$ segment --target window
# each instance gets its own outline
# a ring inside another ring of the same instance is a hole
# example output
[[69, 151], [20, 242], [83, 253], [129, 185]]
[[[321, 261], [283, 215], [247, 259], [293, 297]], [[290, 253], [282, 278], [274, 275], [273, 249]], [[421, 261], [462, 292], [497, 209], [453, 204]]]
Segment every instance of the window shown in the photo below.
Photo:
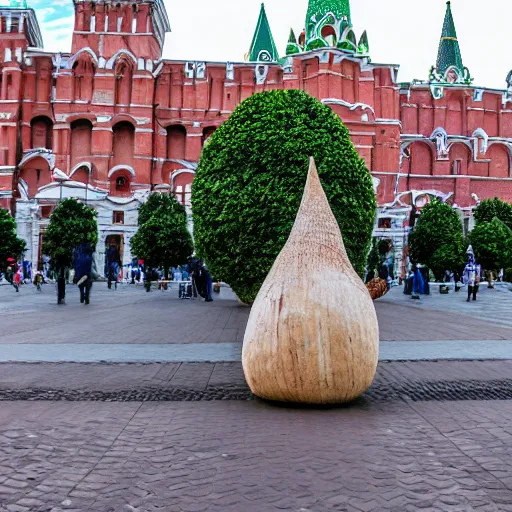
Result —
[[392, 225], [391, 224], [391, 219], [389, 218], [379, 218], [378, 221], [378, 228], [381, 229], [391, 229]]
[[[131, 182], [130, 177], [127, 172], [123, 171], [117, 171], [114, 175], [110, 177], [110, 194], [114, 196], [123, 197], [128, 197], [131, 193]], [[113, 220], [115, 223], [114, 214], [113, 216]]]
[[133, 125], [128, 122], [123, 121], [116, 124], [113, 128], [113, 157], [114, 165], [133, 165], [135, 141], [135, 129]]
[[113, 224], [124, 224], [124, 212], [122, 211], [114, 211], [113, 214]]
[[455, 175], [460, 175], [461, 173], [462, 165], [462, 161], [461, 159], [457, 159], [453, 161], [452, 166], [452, 174]]
[[120, 191], [124, 191], [126, 189], [128, 181], [127, 180], [125, 177], [121, 176], [116, 179], [116, 190]]
[[35, 149], [39, 148], [52, 149], [53, 127], [52, 121], [48, 118], [43, 116], [35, 117], [31, 122], [31, 148]]
[[45, 218], [50, 218], [50, 217], [52, 210], [52, 206], [42, 206], [41, 209], [41, 217], [47, 219]]

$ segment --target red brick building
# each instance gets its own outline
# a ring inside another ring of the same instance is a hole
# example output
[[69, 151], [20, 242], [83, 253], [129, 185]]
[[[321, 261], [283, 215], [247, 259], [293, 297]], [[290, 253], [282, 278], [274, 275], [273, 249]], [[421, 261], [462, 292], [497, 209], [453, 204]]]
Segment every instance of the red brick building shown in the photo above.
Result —
[[119, 244], [126, 264], [130, 260], [129, 239], [136, 232], [137, 208], [151, 190], [172, 191], [188, 206], [192, 181], [204, 142], [244, 99], [259, 91], [287, 88], [302, 89], [331, 107], [349, 128], [352, 140], [373, 175], [379, 203], [379, 218], [375, 235], [393, 240], [396, 271], [400, 273], [410, 218], [432, 195], [455, 201], [470, 228], [471, 211], [478, 200], [497, 195], [512, 202], [511, 156], [512, 152], [512, 77], [507, 78], [507, 91], [474, 87], [462, 63], [449, 3], [436, 68], [432, 69], [428, 82], [397, 83], [398, 66], [371, 62], [366, 32], [357, 40], [352, 29], [349, 0], [310, 0], [305, 30], [297, 39], [292, 30], [285, 57], [280, 60], [263, 6], [247, 62], [231, 63], [171, 61], [161, 58], [165, 34], [170, 28], [162, 0], [103, 1], [75, 0], [75, 22], [71, 53], [45, 53], [35, 13], [20, 0], [12, 0], [10, 7], [0, 7], [0, 205], [15, 212], [19, 232], [30, 248], [25, 257], [35, 264], [41, 261], [41, 239], [52, 208], [61, 197], [76, 196], [94, 206], [99, 214], [100, 241], [98, 247], [100, 262], [107, 242]]

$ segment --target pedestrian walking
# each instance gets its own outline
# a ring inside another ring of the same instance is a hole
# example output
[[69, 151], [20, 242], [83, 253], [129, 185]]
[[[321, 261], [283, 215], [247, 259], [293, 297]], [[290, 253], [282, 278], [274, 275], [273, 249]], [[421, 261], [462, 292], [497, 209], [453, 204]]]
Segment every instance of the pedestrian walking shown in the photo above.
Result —
[[85, 243], [76, 248], [73, 255], [73, 266], [75, 273], [74, 282], [78, 285], [80, 293], [80, 303], [87, 305], [90, 305], [90, 298], [93, 280], [97, 279], [98, 275], [96, 270], [94, 258], [94, 249], [89, 244]]
[[41, 286], [43, 283], [43, 276], [41, 272], [42, 271], [38, 271], [35, 276], [34, 279], [34, 285], [35, 285], [38, 292], [42, 292], [42, 290]]
[[65, 265], [58, 264], [55, 269], [57, 285], [56, 283], [57, 291], [57, 304], [60, 305], [65, 304], [66, 286], [66, 279], [69, 272], [69, 268]]
[[16, 292], [19, 292], [19, 287], [21, 283], [22, 279], [21, 269], [18, 269], [14, 276], [14, 285]]
[[474, 302], [477, 300], [477, 295], [479, 290], [479, 286], [481, 279], [481, 267], [476, 261], [474, 252], [472, 246], [470, 245], [467, 250], [468, 260], [464, 270], [463, 279], [468, 288], [467, 302], [470, 302], [472, 297]]

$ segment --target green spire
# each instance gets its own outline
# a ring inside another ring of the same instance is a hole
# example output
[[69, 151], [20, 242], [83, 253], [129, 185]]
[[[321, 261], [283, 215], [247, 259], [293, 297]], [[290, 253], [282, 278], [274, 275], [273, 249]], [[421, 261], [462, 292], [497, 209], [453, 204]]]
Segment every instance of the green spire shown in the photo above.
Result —
[[336, 47], [354, 53], [357, 51], [357, 44], [352, 30], [349, 35], [344, 35], [347, 27], [351, 27], [350, 5], [349, 0], [309, 0], [306, 22], [306, 41], [305, 50], [312, 50], [325, 47]]
[[347, 18], [348, 24], [351, 24], [350, 5], [349, 0], [309, 0], [306, 22], [307, 27], [311, 24], [313, 16], [315, 19], [313, 26], [318, 22], [328, 13], [330, 12], [334, 15], [336, 19], [340, 20], [345, 17]]
[[463, 66], [461, 54], [451, 9], [451, 2], [448, 0], [446, 13], [437, 58], [436, 66], [431, 68], [429, 81], [437, 83], [458, 83], [471, 84], [473, 80], [468, 69]]
[[278, 62], [279, 56], [271, 31], [264, 5], [262, 2], [259, 18], [251, 46], [249, 51], [248, 58], [249, 62]]
[[454, 22], [451, 10], [451, 4], [448, 0], [446, 13], [441, 37], [436, 65], [438, 74], [444, 74], [449, 67], [454, 66], [459, 70], [463, 70], [463, 66], [462, 59]]
[[297, 42], [297, 39], [293, 30], [294, 29], [290, 29], [290, 33], [286, 50], [286, 54], [287, 56], [299, 53], [301, 52], [301, 49]]
[[367, 31], [365, 30], [361, 36], [358, 45], [358, 53], [363, 54], [368, 54], [369, 52], [369, 44], [368, 40]]

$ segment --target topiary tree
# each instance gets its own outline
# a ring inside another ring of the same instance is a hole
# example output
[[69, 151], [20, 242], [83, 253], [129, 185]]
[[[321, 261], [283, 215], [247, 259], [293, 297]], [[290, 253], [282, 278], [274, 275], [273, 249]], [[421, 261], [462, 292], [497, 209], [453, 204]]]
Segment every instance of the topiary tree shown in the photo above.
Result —
[[506, 268], [512, 265], [512, 230], [505, 225], [501, 220], [495, 218], [490, 222], [479, 222], [473, 231], [469, 234], [469, 239], [473, 247], [477, 261], [481, 264], [484, 269], [492, 271], [498, 271], [502, 268]]
[[139, 208], [139, 229], [130, 241], [132, 253], [143, 259], [148, 266], [152, 267], [163, 266], [166, 278], [167, 279], [170, 266], [177, 266], [185, 263], [192, 254], [194, 249], [191, 235], [187, 227], [187, 217], [185, 208], [172, 195], [154, 193], [150, 195], [148, 201]]
[[476, 209], [474, 215], [476, 223], [492, 222], [494, 218], [497, 218], [507, 225], [508, 227], [512, 229], [512, 204], [503, 201], [497, 198], [482, 201]]
[[97, 213], [93, 208], [85, 205], [74, 198], [70, 198], [62, 200], [53, 211], [50, 218], [50, 222], [43, 238], [43, 253], [51, 258], [52, 266], [56, 267], [71, 266], [73, 258], [73, 250], [80, 245], [86, 243], [95, 248], [98, 236], [98, 228], [96, 219]]
[[25, 241], [18, 237], [16, 233], [16, 223], [7, 210], [0, 208], [0, 271], [5, 271], [7, 264], [7, 259], [10, 258], [18, 259], [26, 249]]
[[177, 215], [186, 219], [186, 211], [183, 205], [179, 203], [173, 195], [158, 193], [151, 193], [148, 199], [145, 203], [141, 204], [138, 210], [138, 225], [141, 226], [148, 221], [151, 217], [160, 215], [161, 214]]
[[342, 231], [347, 252], [354, 267], [359, 274], [363, 274], [371, 239], [376, 206], [371, 176], [350, 140], [348, 131], [339, 118], [332, 110], [307, 94], [296, 90], [266, 92], [254, 95], [239, 105], [229, 120], [216, 131], [204, 148], [193, 185], [192, 196], [196, 250], [216, 276], [230, 284], [241, 300], [249, 303], [253, 301], [272, 264], [287, 240], [299, 207], [307, 176], [309, 156], [315, 158], [321, 180], [334, 214]]
[[450, 205], [434, 199], [422, 210], [421, 215], [409, 237], [409, 250], [411, 261], [425, 265], [432, 270], [437, 280], [442, 280], [445, 270], [456, 270], [464, 266], [464, 241], [462, 225], [459, 215]]

